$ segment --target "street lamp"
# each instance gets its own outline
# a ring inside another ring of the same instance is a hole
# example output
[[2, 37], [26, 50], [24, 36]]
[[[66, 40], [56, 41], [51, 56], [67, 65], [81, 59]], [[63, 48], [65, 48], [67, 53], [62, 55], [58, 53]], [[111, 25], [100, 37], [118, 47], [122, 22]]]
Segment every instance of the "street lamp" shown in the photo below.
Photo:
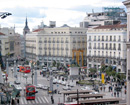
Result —
[[0, 16], [2, 20], [3, 19], [7, 17], [8, 16], [13, 15], [11, 13], [5, 12], [0, 12]]

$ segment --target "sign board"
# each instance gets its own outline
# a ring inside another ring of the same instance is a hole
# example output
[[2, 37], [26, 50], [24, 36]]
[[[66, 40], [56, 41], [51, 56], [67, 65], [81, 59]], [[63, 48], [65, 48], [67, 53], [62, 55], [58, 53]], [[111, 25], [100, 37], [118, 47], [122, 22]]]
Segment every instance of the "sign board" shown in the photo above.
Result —
[[105, 81], [104, 78], [104, 74], [102, 72], [102, 83], [103, 85]]

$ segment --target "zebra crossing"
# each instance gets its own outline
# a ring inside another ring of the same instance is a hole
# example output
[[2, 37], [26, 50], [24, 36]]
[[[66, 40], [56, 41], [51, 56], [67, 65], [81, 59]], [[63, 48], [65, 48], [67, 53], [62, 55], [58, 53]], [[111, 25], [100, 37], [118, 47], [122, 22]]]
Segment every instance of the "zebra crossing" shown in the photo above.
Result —
[[25, 97], [21, 97], [20, 100], [20, 105], [24, 105], [28, 104], [32, 105], [35, 104], [33, 105], [38, 104], [45, 103], [49, 103], [49, 101], [45, 96], [43, 97], [36, 97], [35, 100], [26, 100], [26, 98]]

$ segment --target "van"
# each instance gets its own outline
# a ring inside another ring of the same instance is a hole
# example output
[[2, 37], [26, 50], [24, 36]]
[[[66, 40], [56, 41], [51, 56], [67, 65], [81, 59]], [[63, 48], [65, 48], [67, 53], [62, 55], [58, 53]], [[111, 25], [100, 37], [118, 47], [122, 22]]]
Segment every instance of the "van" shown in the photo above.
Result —
[[43, 67], [42, 70], [43, 71], [47, 71], [47, 67]]

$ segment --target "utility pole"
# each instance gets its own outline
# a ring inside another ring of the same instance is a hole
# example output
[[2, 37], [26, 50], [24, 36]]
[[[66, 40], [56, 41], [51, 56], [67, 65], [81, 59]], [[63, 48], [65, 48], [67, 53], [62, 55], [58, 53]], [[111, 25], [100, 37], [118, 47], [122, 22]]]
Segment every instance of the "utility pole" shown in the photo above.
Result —
[[6, 74], [9, 75], [9, 70], [8, 63], [8, 59], [7, 57], [6, 66]]
[[32, 73], [32, 85], [33, 83], [33, 74], [34, 76], [33, 69], [33, 45], [32, 47], [32, 63], [31, 67]]

